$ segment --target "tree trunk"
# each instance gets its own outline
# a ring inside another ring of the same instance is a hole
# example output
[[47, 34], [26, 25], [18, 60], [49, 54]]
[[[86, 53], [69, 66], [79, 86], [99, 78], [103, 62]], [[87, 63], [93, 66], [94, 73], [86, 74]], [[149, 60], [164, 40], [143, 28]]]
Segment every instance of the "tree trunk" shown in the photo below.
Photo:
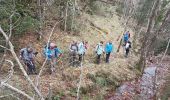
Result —
[[147, 54], [148, 51], [146, 50], [148, 50], [147, 45], [147, 44], [149, 40], [150, 35], [151, 37], [151, 32], [153, 28], [155, 22], [155, 18], [158, 7], [160, 3], [160, 0], [156, 0], [154, 3], [150, 14], [151, 14], [148, 20], [148, 24], [146, 34], [145, 32], [143, 42], [141, 48], [142, 49], [141, 52], [141, 56], [139, 62], [140, 69], [142, 73], [143, 73], [145, 66], [145, 65]]
[[154, 44], [157, 39], [157, 37], [161, 32], [166, 23], [167, 19], [170, 14], [170, 10], [169, 8], [165, 15], [160, 27], [159, 28], [153, 35], [153, 37], [152, 37], [150, 42], [149, 45], [150, 49], [149, 52], [152, 52], [150, 51], [154, 49], [153, 45], [154, 47], [153, 43]]
[[65, 11], [66, 15], [65, 13], [65, 18], [64, 31], [68, 30], [67, 29], [67, 23], [68, 11], [68, 1], [66, 7], [66, 13]]

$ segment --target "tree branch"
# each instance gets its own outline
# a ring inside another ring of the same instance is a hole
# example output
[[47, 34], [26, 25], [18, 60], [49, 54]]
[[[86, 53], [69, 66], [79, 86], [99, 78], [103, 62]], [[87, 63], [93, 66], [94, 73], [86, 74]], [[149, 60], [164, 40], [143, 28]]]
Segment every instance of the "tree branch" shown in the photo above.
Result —
[[24, 92], [6, 83], [2, 82], [1, 81], [1, 85], [6, 87], [20, 94], [21, 94], [31, 100], [35, 100], [33, 98]]
[[6, 33], [5, 33], [1, 27], [0, 25], [0, 31], [7, 41], [8, 40], [9, 40], [8, 45], [9, 43], [10, 51], [15, 59], [19, 66], [19, 67], [27, 80], [31, 85], [39, 96], [42, 100], [44, 100], [43, 96], [38, 89], [34, 84], [30, 78], [27, 74], [24, 68], [16, 54], [14, 50], [14, 46], [13, 45], [9, 39], [9, 38]]
[[[36, 78], [36, 86], [39, 87], [39, 83], [40, 77], [43, 71], [43, 69], [47, 61], [47, 57], [44, 62], [43, 63], [43, 64], [40, 69], [40, 71], [37, 77]], [[48, 48], [49, 44], [49, 43], [54, 32], [54, 30], [57, 25], [58, 24], [64, 20], [60, 20], [59, 22], [56, 22], [52, 29], [47, 41], [47, 44], [46, 44]]]
[[14, 68], [14, 63], [10, 60], [4, 60], [7, 62], [11, 64], [11, 68], [10, 73], [6, 79], [2, 80], [2, 82], [6, 83], [13, 75], [14, 71], [13, 66]]

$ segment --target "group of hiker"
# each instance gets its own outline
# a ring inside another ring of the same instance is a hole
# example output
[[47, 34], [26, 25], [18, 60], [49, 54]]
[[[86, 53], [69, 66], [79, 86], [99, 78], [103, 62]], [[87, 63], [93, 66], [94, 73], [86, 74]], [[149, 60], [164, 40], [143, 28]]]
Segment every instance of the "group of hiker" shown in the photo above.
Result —
[[123, 44], [125, 51], [125, 57], [127, 58], [131, 47], [131, 43], [129, 39], [130, 39], [130, 32], [128, 31], [124, 33], [123, 36], [124, 43]]
[[[88, 48], [88, 42], [86, 41], [82, 41], [76, 42], [78, 41], [72, 41], [69, 46], [69, 64], [72, 66], [80, 66], [80, 65], [83, 60], [85, 55]], [[47, 61], [49, 62], [51, 71], [52, 73], [55, 69], [55, 65], [57, 65], [57, 61], [62, 58], [62, 54], [63, 54], [60, 49], [59, 49], [55, 43], [51, 42], [50, 43], [46, 43], [48, 44], [44, 47], [43, 54]], [[24, 63], [27, 67], [27, 73], [30, 74], [37, 74], [35, 66], [34, 58], [38, 53], [39, 52], [35, 52], [33, 48], [30, 46], [27, 47], [20, 50], [20, 57], [23, 61]], [[102, 41], [101, 41], [96, 45], [95, 49], [96, 57], [96, 63], [99, 64], [100, 64], [101, 60], [101, 57], [104, 53], [106, 55], [105, 58], [105, 62], [108, 63], [109, 63], [109, 61], [111, 53], [115, 51], [114, 45], [113, 45], [112, 41], [108, 41], [104, 46], [104, 42]], [[124, 41], [123, 46], [125, 50], [125, 57], [127, 57], [129, 53], [131, 46], [131, 42], [129, 41], [130, 35], [129, 31], [127, 31], [127, 32], [123, 34], [123, 39]]]

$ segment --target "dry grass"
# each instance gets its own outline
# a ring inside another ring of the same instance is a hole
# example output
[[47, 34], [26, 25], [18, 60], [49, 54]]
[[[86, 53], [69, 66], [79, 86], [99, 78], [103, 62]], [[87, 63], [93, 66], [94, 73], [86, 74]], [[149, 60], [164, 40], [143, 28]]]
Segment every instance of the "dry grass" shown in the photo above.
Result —
[[[89, 23], [86, 23], [87, 29], [87, 30], [81, 33], [81, 36], [77, 36], [67, 35], [64, 33], [57, 31], [52, 37], [52, 41], [56, 43], [63, 51], [65, 53], [67, 53], [63, 56], [67, 57], [68, 47], [71, 41], [74, 40], [80, 41], [81, 39], [88, 41], [89, 45], [89, 46], [83, 67], [83, 78], [81, 86], [84, 88], [84, 92], [91, 91], [91, 87], [93, 89], [98, 89], [91, 93], [91, 97], [92, 96], [98, 93], [100, 94], [102, 92], [104, 96], [114, 90], [106, 86], [107, 87], [100, 88], [97, 86], [95, 86], [95, 84], [92, 80], [87, 77], [88, 74], [96, 75], [96, 73], [100, 74], [102, 72], [109, 76], [110, 79], [115, 78], [115, 82], [119, 82], [116, 84], [118, 84], [122, 81], [124, 81], [132, 79], [136, 77], [136, 72], [133, 68], [134, 65], [138, 58], [132, 53], [131, 54], [129, 58], [124, 58], [123, 53], [123, 49], [121, 49], [119, 53], [115, 53], [111, 55], [110, 64], [106, 64], [103, 62], [99, 65], [94, 64], [93, 61], [95, 56], [94, 53], [94, 49], [97, 43], [102, 40], [102, 41], [106, 42], [110, 40], [112, 41], [115, 46], [116, 49], [118, 46], [119, 41], [117, 41], [117, 40], [122, 33], [124, 29], [123, 26], [121, 26], [119, 17], [115, 15], [111, 18], [107, 18], [93, 15], [94, 16], [84, 15], [85, 20], [89, 20], [102, 29], [102, 30], [95, 29], [94, 27], [91, 27]], [[78, 79], [79, 81], [80, 69], [78, 68], [68, 66], [64, 66], [63, 70], [59, 70], [56, 72], [56, 76], [52, 76], [48, 74], [49, 73], [45, 71], [42, 75], [40, 85], [41, 83], [41, 90], [46, 97], [47, 97], [49, 84], [53, 85], [52, 86], [53, 92], [54, 95], [62, 93], [62, 99], [66, 99], [73, 100], [75, 99], [75, 91], [74, 91], [77, 87]], [[48, 35], [47, 33], [44, 37], [44, 41], [38, 41], [36, 40], [32, 42], [34, 47], [40, 52], [42, 52], [43, 47], [45, 43], [46, 38]], [[38, 63], [43, 61], [43, 57], [41, 53], [37, 56]], [[26, 85], [26, 83], [22, 77], [18, 79], [22, 80], [22, 85]], [[23, 39], [19, 40], [22, 41], [23, 45], [27, 45], [27, 42], [23, 41], [24, 37]], [[31, 76], [32, 80], [35, 80], [35, 76]], [[16, 81], [15, 78], [11, 81], [11, 83]], [[66, 63], [65, 59], [62, 63]], [[62, 69], [60, 65], [58, 69]], [[38, 67], [41, 65], [37, 63]], [[25, 86], [25, 89], [29, 89], [28, 87], [26, 88]], [[17, 76], [15, 77], [21, 77], [19, 76], [15, 75]], [[129, 30], [133, 33], [130, 29]]]

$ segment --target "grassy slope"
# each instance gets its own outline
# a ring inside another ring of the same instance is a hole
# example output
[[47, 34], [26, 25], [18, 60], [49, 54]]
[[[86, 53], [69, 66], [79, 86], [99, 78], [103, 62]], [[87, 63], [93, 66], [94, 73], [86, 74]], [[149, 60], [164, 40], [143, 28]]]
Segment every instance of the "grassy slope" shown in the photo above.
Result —
[[[83, 66], [83, 76], [82, 87], [85, 87], [95, 85], [97, 86], [97, 89], [88, 94], [87, 92], [86, 96], [90, 94], [89, 98], [94, 99], [96, 94], [100, 94], [104, 95], [108, 94], [107, 89], [105, 88], [110, 88], [110, 86], [105, 86], [99, 87], [101, 86], [95, 83], [92, 80], [86, 76], [88, 75], [96, 75], [96, 73], [102, 73], [107, 75], [108, 73], [109, 78], [116, 78], [115, 83], [119, 84], [121, 81], [125, 81], [130, 79], [134, 79], [136, 76], [136, 70], [133, 69], [135, 61], [137, 60], [137, 57], [132, 54], [134, 53], [131, 53], [130, 57], [126, 60], [123, 56], [123, 49], [121, 49], [119, 53], [115, 53], [111, 55], [111, 57], [110, 64], [105, 64], [103, 61], [101, 65], [97, 65], [93, 63], [94, 57], [95, 57], [94, 53], [94, 49], [97, 43], [101, 40], [105, 42], [109, 41], [107, 40], [112, 40], [115, 46], [116, 49], [118, 46], [119, 41], [117, 41], [118, 38], [122, 33], [124, 29], [121, 25], [121, 23], [119, 17], [115, 15], [114, 14], [112, 18], [108, 18], [100, 16], [95, 15], [91, 16], [92, 15], [85, 14], [84, 17], [85, 18], [89, 20], [96, 25], [108, 33], [108, 34], [105, 33], [91, 26], [90, 23], [86, 22], [87, 30], [83, 31], [81, 35], [82, 36], [75, 36], [59, 34], [61, 32], [54, 32], [56, 33], [52, 36], [52, 40], [57, 43], [60, 48], [66, 53], [70, 42], [73, 40], [79, 40], [83, 39], [89, 42], [89, 47]], [[77, 86], [77, 81], [78, 83], [80, 73], [80, 69], [67, 66], [66, 66], [62, 69], [60, 65], [59, 68], [57, 72], [56, 71], [56, 76], [52, 76], [48, 74], [45, 70], [41, 78], [41, 89], [44, 95], [47, 95], [48, 88], [49, 84], [51, 84], [53, 89], [53, 94], [59, 94], [60, 92], [60, 96], [65, 95], [64, 99], [74, 99], [75, 97], [75, 90]], [[24, 78], [19, 75], [15, 75], [12, 80], [11, 83], [15, 82], [15, 79], [19, 81], [17, 82], [18, 86], [19, 86], [25, 89], [29, 89], [29, 86], [25, 87], [26, 81], [25, 83]], [[43, 42], [39, 42], [35, 40], [32, 41], [34, 47], [40, 52], [41, 52]], [[42, 62], [42, 56], [40, 53], [37, 58], [38, 62]], [[34, 80], [35, 79], [35, 75], [30, 77]], [[19, 41], [21, 41], [26, 40], [24, 38]], [[27, 44], [27, 42], [23, 42], [23, 44]], [[65, 63], [65, 60], [63, 60], [63, 63]], [[130, 30], [132, 34], [134, 33]], [[18, 79], [17, 77], [20, 77], [19, 80]], [[67, 52], [66, 55], [68, 55]]]

